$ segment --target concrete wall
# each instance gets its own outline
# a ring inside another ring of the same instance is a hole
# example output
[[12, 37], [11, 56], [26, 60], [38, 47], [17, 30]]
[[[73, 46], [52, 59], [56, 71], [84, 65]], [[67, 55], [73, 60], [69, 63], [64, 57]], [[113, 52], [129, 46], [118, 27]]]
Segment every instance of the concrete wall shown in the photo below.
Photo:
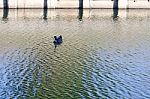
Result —
[[0, 0], [0, 8], [3, 8], [3, 2], [4, 1]]
[[135, 0], [135, 2], [133, 1], [129, 1], [128, 3], [129, 5], [128, 4], [129, 8], [150, 8], [150, 2], [147, 1], [149, 0]]
[[[43, 8], [44, 2], [44, 0], [9, 0], [9, 8]], [[78, 8], [79, 6], [79, 0], [58, 0], [60, 1], [56, 0], [48, 0], [48, 8]], [[119, 8], [150, 8], [150, 2], [147, 1], [149, 0], [135, 0], [135, 3], [134, 0], [119, 0]], [[84, 2], [84, 8], [113, 8], [113, 1], [109, 0], [83, 0]], [[3, 0], [0, 0], [0, 8], [3, 8]]]

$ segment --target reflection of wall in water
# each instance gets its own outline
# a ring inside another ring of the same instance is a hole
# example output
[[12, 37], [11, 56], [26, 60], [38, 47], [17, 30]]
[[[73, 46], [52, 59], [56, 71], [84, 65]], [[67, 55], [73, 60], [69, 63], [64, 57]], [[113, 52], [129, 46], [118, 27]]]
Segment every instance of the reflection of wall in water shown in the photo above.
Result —
[[[81, 19], [83, 20], [87, 18], [99, 17], [106, 18], [110, 18], [114, 15], [115, 17], [116, 15], [120, 17], [118, 18], [124, 18], [128, 17], [128, 18], [132, 17], [139, 18], [150, 18], [150, 10], [148, 9], [143, 9], [133, 10], [131, 9], [127, 10], [123, 9], [119, 9], [118, 13], [117, 11], [114, 11], [113, 13], [113, 9], [85, 9], [81, 10], [75, 9], [56, 9], [58, 10], [52, 9], [46, 9], [48, 10], [40, 9], [17, 9], [19, 10], [15, 9], [9, 9], [9, 11], [3, 11], [3, 9], [0, 9], [0, 14], [2, 15], [1, 18], [2, 20], [3, 16], [4, 16], [10, 19], [18, 19], [22, 18], [33, 19], [50, 19], [52, 20], [58, 17], [59, 16], [63, 16], [64, 19], [67, 19], [67, 17], [74, 19], [78, 19], [77, 20]], [[8, 12], [4, 14], [3, 12]]]

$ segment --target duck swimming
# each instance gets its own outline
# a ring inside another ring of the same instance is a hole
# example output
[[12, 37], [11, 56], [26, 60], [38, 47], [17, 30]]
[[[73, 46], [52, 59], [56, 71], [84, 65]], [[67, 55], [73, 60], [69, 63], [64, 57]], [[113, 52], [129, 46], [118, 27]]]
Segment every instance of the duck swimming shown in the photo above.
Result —
[[58, 45], [62, 43], [62, 36], [60, 35], [61, 36], [56, 37], [58, 36], [54, 36], [54, 42], [52, 42], [56, 45]]

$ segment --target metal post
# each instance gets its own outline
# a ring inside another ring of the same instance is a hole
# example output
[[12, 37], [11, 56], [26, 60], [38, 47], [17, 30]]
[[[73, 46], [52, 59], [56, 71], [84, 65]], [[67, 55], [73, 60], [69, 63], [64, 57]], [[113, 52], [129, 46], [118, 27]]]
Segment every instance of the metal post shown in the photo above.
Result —
[[79, 0], [79, 9], [83, 9], [83, 0]]
[[47, 1], [48, 0], [44, 0], [44, 9], [47, 9], [48, 8]]
[[113, 7], [113, 9], [118, 9], [118, 0], [114, 0]]
[[3, 0], [3, 7], [4, 9], [8, 9], [9, 8], [8, 4], [8, 0]]

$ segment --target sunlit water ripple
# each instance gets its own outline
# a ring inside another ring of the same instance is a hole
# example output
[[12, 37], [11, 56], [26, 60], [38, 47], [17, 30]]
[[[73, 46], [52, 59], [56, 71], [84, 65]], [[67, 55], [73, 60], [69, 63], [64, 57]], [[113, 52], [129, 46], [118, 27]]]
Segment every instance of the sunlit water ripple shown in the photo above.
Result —
[[[62, 99], [150, 99], [150, 25], [150, 15], [148, 10], [129, 10], [127, 17], [120, 16], [114, 21], [112, 17], [112, 10], [92, 10], [90, 13], [89, 10], [85, 10], [83, 14], [83, 20], [79, 19], [78, 10], [48, 10], [48, 15], [46, 20], [42, 19], [42, 10], [32, 10], [29, 9], [25, 10], [9, 10], [9, 14], [8, 19], [2, 19], [0, 25], [0, 95], [0, 99], [13, 98], [17, 98]], [[63, 35], [63, 43], [55, 48], [53, 44], [53, 35]], [[125, 10], [120, 10], [120, 13], [125, 13]], [[138, 12], [144, 13], [139, 15]], [[0, 13], [2, 13], [1, 9]]]

